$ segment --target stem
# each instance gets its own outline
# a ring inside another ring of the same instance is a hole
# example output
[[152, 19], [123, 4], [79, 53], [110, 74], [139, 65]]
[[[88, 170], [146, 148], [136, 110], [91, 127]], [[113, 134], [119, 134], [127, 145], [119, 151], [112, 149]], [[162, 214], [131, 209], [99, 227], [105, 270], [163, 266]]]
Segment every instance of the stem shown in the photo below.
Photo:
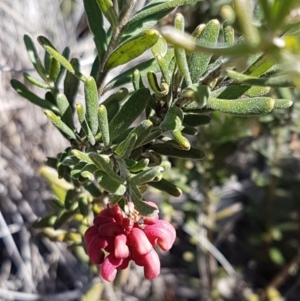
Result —
[[104, 90], [105, 84], [105, 80], [107, 73], [103, 72], [105, 65], [106, 62], [110, 54], [116, 49], [119, 44], [123, 31], [125, 28], [132, 13], [132, 12], [137, 0], [127, 0], [127, 1], [123, 9], [120, 14], [118, 27], [112, 32], [112, 36], [109, 43], [108, 47], [101, 62], [96, 82], [97, 82], [98, 94], [100, 96], [101, 96]]

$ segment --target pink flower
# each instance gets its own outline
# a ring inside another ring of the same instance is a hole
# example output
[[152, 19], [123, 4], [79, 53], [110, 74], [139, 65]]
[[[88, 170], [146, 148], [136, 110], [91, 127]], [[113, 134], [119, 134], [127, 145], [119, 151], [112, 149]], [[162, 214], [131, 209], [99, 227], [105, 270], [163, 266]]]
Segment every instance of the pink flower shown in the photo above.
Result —
[[[131, 259], [138, 265], [144, 267], [144, 274], [146, 279], [152, 279], [158, 276], [160, 272], [160, 263], [158, 255], [153, 247], [157, 245], [163, 250], [166, 251], [170, 249], [175, 241], [176, 235], [174, 227], [169, 223], [159, 219], [158, 214], [151, 217], [144, 217], [135, 211], [131, 213], [130, 217], [125, 214], [118, 205], [103, 209], [94, 219], [94, 225], [87, 229], [84, 235], [84, 240], [90, 260], [95, 264], [101, 265], [100, 272], [101, 276], [106, 280], [112, 282], [115, 278], [118, 270], [127, 268]], [[156, 204], [152, 202], [147, 203], [157, 209]], [[109, 253], [105, 258], [104, 250]]]

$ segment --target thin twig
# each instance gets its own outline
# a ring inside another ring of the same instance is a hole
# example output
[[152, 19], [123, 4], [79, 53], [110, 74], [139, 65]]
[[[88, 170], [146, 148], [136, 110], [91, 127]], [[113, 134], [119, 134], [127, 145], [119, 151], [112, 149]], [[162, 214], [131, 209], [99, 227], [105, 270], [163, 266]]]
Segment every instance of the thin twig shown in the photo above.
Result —
[[56, 294], [46, 295], [32, 294], [30, 293], [18, 292], [0, 288], [0, 293], [1, 297], [5, 298], [5, 300], [10, 300], [31, 301], [63, 301], [78, 300], [78, 298], [82, 296], [82, 294], [80, 290], [74, 290]]
[[199, 243], [209, 251], [218, 261], [223, 267], [230, 277], [237, 278], [238, 276], [236, 272], [232, 266], [220, 251], [204, 236], [199, 233], [197, 234], [199, 235], [195, 235], [195, 230], [191, 228], [187, 223], [183, 228], [187, 233], [193, 237], [195, 237], [198, 243]]
[[11, 234], [3, 216], [1, 212], [0, 213], [0, 228], [3, 229], [4, 233], [6, 233], [6, 235], [2, 238], [5, 245], [8, 253], [11, 257], [13, 262], [14, 262], [15, 266], [19, 268], [19, 273], [22, 278], [24, 282], [24, 285], [29, 289], [34, 292], [36, 289], [34, 284], [32, 278], [29, 277], [30, 274], [20, 254], [13, 238]]

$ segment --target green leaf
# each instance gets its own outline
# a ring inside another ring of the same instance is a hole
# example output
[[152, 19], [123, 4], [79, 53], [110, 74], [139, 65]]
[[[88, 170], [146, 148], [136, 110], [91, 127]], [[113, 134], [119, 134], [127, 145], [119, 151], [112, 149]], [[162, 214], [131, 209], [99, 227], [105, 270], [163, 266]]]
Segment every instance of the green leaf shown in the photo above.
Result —
[[49, 78], [50, 82], [54, 83], [56, 80], [59, 74], [61, 67], [60, 63], [53, 57], [50, 58], [49, 71]]
[[82, 194], [81, 196], [80, 194], [78, 201], [79, 211], [83, 216], [87, 216], [89, 211], [89, 204], [88, 197], [86, 195]]
[[167, 112], [162, 123], [160, 124], [160, 128], [163, 130], [168, 131], [172, 131], [179, 130], [182, 125], [182, 123], [184, 116], [183, 112], [179, 107], [173, 106], [175, 107], [171, 107]]
[[76, 103], [76, 110], [81, 127], [91, 145], [95, 145], [95, 138], [86, 119], [85, 113], [83, 107], [81, 103]]
[[[70, 106], [73, 112], [75, 109], [74, 104], [76, 96], [78, 91], [80, 80], [75, 76], [71, 73], [67, 72], [64, 82], [64, 93], [66, 96], [70, 104]], [[79, 60], [75, 58], [72, 58], [70, 62], [74, 69], [79, 70], [80, 70]]]
[[96, 0], [97, 3], [99, 8], [102, 12], [111, 25], [113, 29], [116, 29], [118, 26], [118, 17], [115, 10], [113, 6], [113, 2], [110, 0]]
[[107, 161], [107, 159], [105, 156], [95, 153], [90, 153], [89, 156], [90, 158], [100, 171], [104, 171], [110, 178], [119, 183], [122, 184], [126, 181], [120, 176], [112, 169], [110, 165]]
[[260, 44], [261, 40], [260, 35], [258, 29], [253, 23], [251, 9], [251, 2], [242, 0], [233, 0], [234, 8], [234, 9], [236, 13], [241, 32], [242, 32], [246, 42], [250, 47], [254, 48]]
[[[200, 52], [194, 52], [190, 57], [188, 64], [191, 76], [192, 83], [198, 82], [198, 79], [203, 75], [207, 68], [213, 54], [204, 53]], [[214, 19], [209, 22], [206, 25], [199, 36], [195, 41], [197, 45], [207, 46], [211, 47], [215, 45], [218, 39], [220, 28], [220, 24], [218, 20]]]
[[44, 89], [50, 89], [50, 86], [46, 83], [41, 82], [33, 77], [29, 74], [25, 72], [24, 71], [23, 75], [27, 81], [36, 86]]
[[97, 181], [102, 188], [107, 191], [113, 194], [118, 195], [124, 195], [126, 191], [126, 187], [124, 185], [112, 178], [106, 173], [102, 171], [97, 171], [96, 173]]
[[103, 58], [104, 55], [107, 48], [107, 37], [106, 32], [104, 28], [103, 19], [102, 13], [98, 6], [96, 1], [84, 0], [84, 4], [85, 12], [87, 17], [90, 30], [93, 36], [94, 42], [95, 43], [98, 55], [98, 60]]
[[37, 229], [42, 228], [49, 227], [53, 227], [57, 219], [57, 215], [56, 214], [52, 214], [50, 215], [49, 215], [40, 219], [39, 219], [32, 223], [32, 227]]
[[28, 100], [32, 103], [44, 109], [50, 110], [54, 112], [58, 113], [58, 110], [56, 106], [43, 99], [42, 99], [27, 89], [27, 87], [17, 80], [13, 79], [10, 81], [11, 85], [16, 92], [24, 98]]
[[143, 200], [140, 192], [138, 188], [134, 185], [130, 185], [131, 191], [131, 199], [134, 205], [136, 211], [137, 210], [141, 216], [152, 216], [158, 213], [158, 209], [149, 205], [145, 202]]
[[191, 147], [189, 140], [185, 137], [183, 136], [180, 130], [174, 130], [176, 131], [172, 131], [172, 135], [177, 143], [184, 149], [187, 150], [189, 150]]
[[64, 94], [58, 93], [56, 96], [57, 107], [58, 107], [62, 121], [66, 123], [71, 129], [74, 129], [74, 125], [73, 120], [72, 111], [69, 103], [68, 100]]
[[231, 46], [234, 45], [234, 29], [229, 25], [225, 25], [225, 23], [223, 29], [224, 41], [227, 46]]
[[71, 152], [75, 157], [82, 161], [84, 161], [84, 162], [89, 164], [93, 163], [93, 162], [88, 155], [88, 154], [75, 149], [74, 148]]
[[76, 137], [74, 133], [61, 119], [62, 118], [56, 115], [51, 111], [49, 110], [45, 110], [44, 112], [45, 114], [50, 120], [56, 128], [71, 139], [77, 140], [76, 139]]
[[118, 91], [110, 95], [102, 104], [105, 105], [106, 109], [110, 104], [114, 103], [118, 103], [124, 100], [128, 95], [128, 89], [126, 88], [120, 88]]
[[189, 151], [185, 150], [179, 149], [169, 144], [165, 143], [157, 144], [149, 146], [149, 148], [153, 150], [159, 154], [164, 155], [170, 157], [180, 158], [191, 159], [199, 160], [204, 158], [205, 155], [204, 152], [198, 149], [191, 147]]
[[38, 36], [38, 41], [45, 50], [53, 57], [64, 67], [71, 73], [73, 74], [77, 77], [84, 82], [88, 79], [76, 69], [74, 67], [65, 57], [60, 54], [50, 42], [48, 39], [42, 36]]
[[131, 133], [135, 133], [137, 136], [137, 140], [134, 146], [134, 148], [136, 148], [143, 145], [146, 138], [150, 133], [153, 127], [153, 123], [149, 120], [144, 120], [135, 128], [133, 129]]
[[219, 111], [236, 115], [242, 115], [246, 116], [259, 115], [268, 113], [274, 109], [275, 104], [274, 99], [267, 97], [259, 97], [255, 98], [250, 98], [230, 100], [225, 99], [213, 98], [209, 98], [207, 104], [207, 108]]
[[69, 189], [66, 194], [64, 202], [65, 209], [68, 211], [72, 211], [77, 209], [76, 208], [78, 207], [78, 204], [76, 200], [78, 196], [78, 191], [75, 189]]
[[293, 102], [292, 100], [284, 99], [275, 99], [275, 103], [274, 108], [277, 109], [286, 109], [292, 106]]
[[86, 104], [86, 119], [93, 134], [94, 135], [97, 133], [98, 129], [98, 92], [96, 83], [94, 78], [93, 77], [89, 77], [86, 81], [84, 85], [84, 89]]
[[131, 185], [136, 185], [138, 186], [153, 181], [154, 178], [161, 174], [164, 169], [160, 166], [158, 166], [156, 167], [150, 168], [146, 170], [144, 170], [140, 172], [136, 175], [132, 177], [131, 177], [129, 181]]
[[158, 40], [157, 42], [151, 49], [153, 56], [155, 57], [159, 55], [159, 56], [164, 57], [167, 53], [168, 49], [168, 45], [165, 39], [160, 35]]
[[106, 107], [104, 105], [100, 105], [98, 109], [98, 114], [99, 128], [104, 146], [104, 147], [108, 147], [110, 144], [110, 138], [108, 120]]
[[239, 82], [243, 83], [243, 85], [256, 86], [262, 86], [283, 87], [292, 87], [294, 86], [292, 82], [287, 75], [283, 75], [268, 77], [262, 77], [258, 78], [253, 76], [246, 75], [232, 70], [227, 70], [227, 74], [228, 74], [230, 78], [234, 79]]
[[151, 97], [152, 97], [148, 89], [144, 88], [133, 93], [129, 99], [125, 103], [120, 110], [111, 121], [109, 124], [109, 129], [111, 140], [115, 138], [127, 129], [133, 122], [143, 112], [147, 105]]
[[[135, 14], [129, 21], [127, 25], [129, 32], [142, 26], [144, 28], [149, 28], [156, 24], [158, 20], [162, 18], [170, 12], [175, 8], [183, 5], [197, 3], [203, 0], [174, 0], [170, 1], [160, 0], [154, 0], [147, 5], [142, 9]], [[135, 31], [134, 34], [135, 34], [139, 31]]]
[[141, 160], [132, 165], [133, 166], [128, 167], [129, 171], [134, 172], [138, 172], [143, 170], [147, 167], [149, 163], [149, 159], [145, 158]]
[[[151, 59], [144, 62], [138, 64], [131, 68], [114, 78], [109, 82], [107, 84], [104, 91], [107, 91], [125, 84], [131, 82], [132, 78], [132, 75], [135, 70], [139, 70], [141, 78], [146, 76], [148, 71], [157, 72], [161, 71], [158, 63], [156, 59]], [[164, 59], [167, 63], [168, 64], [170, 63], [174, 55], [174, 51], [169, 49]]]
[[144, 53], [147, 49], [151, 48], [158, 40], [159, 36], [159, 31], [152, 29], [150, 29], [145, 31], [138, 36], [130, 39], [126, 41], [118, 47], [111, 53], [106, 62], [104, 68], [104, 73], [111, 69], [124, 64], [139, 56]]
[[196, 135], [198, 134], [198, 130], [195, 128], [191, 126], [185, 125], [181, 128], [181, 132], [188, 135]]
[[[190, 73], [188, 65], [186, 53], [184, 48], [175, 45], [174, 48], [174, 52], [177, 65], [179, 70], [181, 74], [184, 78], [186, 83], [188, 86], [192, 84], [191, 74]], [[175, 17], [175, 21], [174, 22], [175, 28], [184, 33], [185, 28], [183, 15], [179, 13], [177, 13]]]
[[30, 35], [26, 34], [23, 37], [27, 52], [28, 52], [29, 58], [35, 69], [40, 76], [46, 81], [47, 81], [47, 74], [45, 69], [39, 57], [32, 38]]
[[[60, 69], [55, 81], [55, 86], [58, 87], [63, 76], [66, 69], [62, 66], [60, 66]], [[68, 60], [70, 55], [70, 51], [69, 47], [65, 47], [62, 53], [62, 56], [67, 60]], [[47, 53], [46, 51], [45, 53]]]
[[158, 182], [154, 182], [146, 183], [149, 185], [161, 191], [163, 191], [173, 196], [178, 197], [182, 194], [182, 193], [181, 189], [176, 186], [170, 182], [164, 179], [163, 179]]
[[211, 121], [211, 117], [207, 115], [197, 114], [185, 114], [184, 117], [183, 124], [186, 125], [194, 127], [194, 126], [198, 126], [207, 124]]
[[155, 141], [155, 139], [161, 136], [163, 132], [162, 130], [156, 130], [154, 131], [153, 131], [149, 134], [147, 135], [143, 141], [142, 145], [145, 145], [154, 141]]
[[118, 156], [118, 158], [123, 159], [130, 157], [130, 155], [134, 147], [137, 140], [137, 134], [133, 133], [132, 133], [120, 144], [119, 145], [115, 151], [115, 152]]
[[201, 108], [205, 105], [210, 94], [210, 89], [208, 86], [199, 84], [193, 84], [182, 90], [179, 96], [178, 104], [182, 105], [186, 103], [195, 102], [197, 103], [197, 108]]
[[63, 211], [58, 217], [53, 226], [54, 229], [60, 229], [62, 226], [64, 224], [74, 216], [75, 212], [73, 211]]

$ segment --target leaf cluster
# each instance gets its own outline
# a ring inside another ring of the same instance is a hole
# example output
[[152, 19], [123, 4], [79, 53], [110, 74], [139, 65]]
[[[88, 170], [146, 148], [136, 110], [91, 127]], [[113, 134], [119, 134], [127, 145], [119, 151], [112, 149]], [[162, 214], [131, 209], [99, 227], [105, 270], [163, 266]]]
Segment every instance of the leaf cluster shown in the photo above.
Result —
[[[250, 15], [244, 16], [244, 1], [234, 1], [234, 9], [243, 37], [236, 41], [233, 27], [226, 22], [222, 27], [218, 20], [214, 19], [197, 27], [191, 36], [187, 37], [184, 32], [184, 16], [176, 14], [173, 29], [161, 33], [152, 27], [162, 18], [180, 5], [197, 3], [201, 0], [154, 0], [132, 16], [135, 0], [120, 1], [118, 13], [111, 0], [84, 0], [85, 10], [97, 53], [90, 74], [81, 74], [79, 60], [75, 58], [70, 59], [70, 51], [66, 47], [61, 54], [46, 37], [40, 36], [37, 40], [46, 52], [42, 63], [31, 37], [25, 34], [24, 39], [29, 58], [41, 79], [37, 79], [28, 74], [24, 74], [25, 80], [45, 91], [44, 97], [38, 96], [17, 80], [11, 80], [12, 87], [23, 97], [44, 109], [45, 114], [62, 135], [70, 141], [70, 146], [54, 158], [49, 158], [48, 165], [56, 169], [59, 177], [69, 184], [60, 202], [56, 202], [59, 213], [36, 222], [36, 226], [59, 228], [66, 220], [79, 214], [85, 219], [98, 201], [108, 196], [111, 203], [119, 203], [126, 210], [129, 202], [133, 202], [135, 209], [142, 215], [153, 215], [156, 209], [144, 203], [142, 195], [150, 185], [173, 196], [180, 196], [181, 190], [163, 177], [162, 157], [201, 160], [205, 152], [192, 146], [190, 137], [196, 135], [199, 127], [210, 122], [210, 112], [215, 111], [242, 116], [264, 115], [275, 109], [283, 109], [293, 105], [290, 99], [275, 99], [266, 95], [272, 86], [294, 86], [294, 81], [289, 75], [282, 73], [282, 65], [275, 63], [274, 57], [279, 53], [275, 42], [264, 39], [258, 26], [254, 25]], [[154, 57], [136, 65], [107, 82], [106, 77], [113, 68], [126, 64], [142, 54], [150, 49]], [[281, 39], [294, 39], [299, 28], [296, 23]], [[235, 70], [234, 59], [246, 56], [243, 70]], [[76, 97], [80, 84], [84, 87], [85, 104], [76, 101]], [[279, 17], [267, 18], [268, 24], [279, 23]], [[111, 25], [106, 31], [103, 24], [104, 17]], [[266, 15], [265, 6], [268, 1], [261, 1], [261, 6]], [[170, 48], [166, 42], [170, 42], [175, 45]], [[219, 47], [220, 40], [224, 41], [223, 46]], [[273, 31], [278, 29], [269, 25]]]

